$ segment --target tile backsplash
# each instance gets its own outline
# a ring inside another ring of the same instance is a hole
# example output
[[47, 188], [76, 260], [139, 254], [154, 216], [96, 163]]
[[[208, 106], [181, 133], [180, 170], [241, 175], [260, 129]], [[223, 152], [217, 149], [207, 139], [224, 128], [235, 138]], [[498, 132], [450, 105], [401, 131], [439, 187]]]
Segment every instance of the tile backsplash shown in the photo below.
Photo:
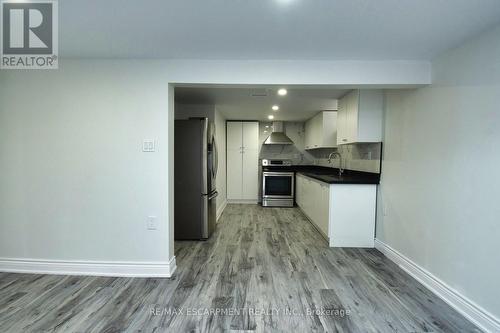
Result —
[[[285, 122], [284, 125], [286, 135], [295, 143], [292, 145], [261, 145], [261, 148], [259, 157], [262, 159], [290, 159], [295, 164], [309, 165], [314, 163], [314, 157], [305, 151], [304, 122]], [[259, 142], [262, 144], [272, 131], [272, 123], [267, 123], [261, 122], [259, 125]]]
[[[342, 145], [337, 148], [325, 149], [305, 150], [305, 140], [304, 131], [305, 123], [301, 122], [284, 122], [285, 132], [295, 144], [293, 145], [261, 145], [259, 158], [280, 159], [290, 159], [294, 164], [311, 165], [311, 164], [329, 167], [339, 167], [339, 162], [337, 158], [328, 163], [328, 156], [331, 152], [338, 151], [342, 156], [345, 169], [369, 172], [380, 172], [381, 143], [373, 143]], [[272, 123], [262, 122], [258, 124], [260, 133], [259, 139], [262, 144], [270, 133], [272, 129]]]
[[339, 167], [339, 160], [336, 158], [329, 163], [328, 160], [328, 155], [333, 151], [337, 151], [342, 155], [344, 169], [380, 173], [381, 143], [364, 143], [362, 144], [341, 145], [336, 149], [325, 149], [313, 150], [309, 152], [314, 156], [315, 165], [318, 165], [330, 167]]

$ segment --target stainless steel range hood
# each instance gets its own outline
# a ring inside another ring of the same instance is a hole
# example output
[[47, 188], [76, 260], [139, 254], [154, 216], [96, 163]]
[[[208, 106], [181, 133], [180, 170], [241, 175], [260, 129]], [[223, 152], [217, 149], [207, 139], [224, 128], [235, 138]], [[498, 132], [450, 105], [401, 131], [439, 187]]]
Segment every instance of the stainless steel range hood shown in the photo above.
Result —
[[283, 122], [273, 122], [272, 127], [273, 128], [272, 132], [269, 136], [264, 142], [265, 145], [288, 145], [293, 144], [293, 142], [284, 132], [284, 127]]

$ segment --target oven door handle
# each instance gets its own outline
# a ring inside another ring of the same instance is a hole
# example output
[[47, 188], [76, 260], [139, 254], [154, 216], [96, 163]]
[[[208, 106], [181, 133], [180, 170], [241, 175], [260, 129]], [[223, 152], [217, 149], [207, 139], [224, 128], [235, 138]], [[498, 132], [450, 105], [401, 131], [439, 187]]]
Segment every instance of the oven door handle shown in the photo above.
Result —
[[288, 176], [293, 177], [294, 175], [294, 173], [292, 172], [271, 172], [265, 171], [264, 173], [263, 171], [263, 176]]

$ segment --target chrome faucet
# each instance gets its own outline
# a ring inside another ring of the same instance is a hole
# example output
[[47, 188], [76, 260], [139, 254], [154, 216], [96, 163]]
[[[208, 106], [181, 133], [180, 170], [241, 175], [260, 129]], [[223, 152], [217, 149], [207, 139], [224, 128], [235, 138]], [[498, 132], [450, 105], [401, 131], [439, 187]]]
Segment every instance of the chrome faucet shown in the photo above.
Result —
[[329, 154], [328, 161], [329, 165], [332, 161], [332, 157], [334, 156], [338, 157], [339, 161], [339, 176], [342, 176], [342, 174], [344, 171], [343, 167], [342, 166], [342, 155], [338, 152], [333, 152]]

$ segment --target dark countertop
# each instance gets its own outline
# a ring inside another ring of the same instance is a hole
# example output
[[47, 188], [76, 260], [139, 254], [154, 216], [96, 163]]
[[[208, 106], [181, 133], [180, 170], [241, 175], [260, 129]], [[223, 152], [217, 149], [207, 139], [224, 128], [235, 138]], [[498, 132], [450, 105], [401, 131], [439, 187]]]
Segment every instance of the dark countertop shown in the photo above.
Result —
[[269, 167], [263, 167], [263, 171], [289, 171], [301, 174], [308, 177], [330, 184], [380, 184], [380, 174], [376, 173], [365, 172], [350, 170], [345, 170], [340, 178], [337, 168], [309, 165], [292, 165], [294, 166], [282, 167], [277, 167], [273, 166]]

